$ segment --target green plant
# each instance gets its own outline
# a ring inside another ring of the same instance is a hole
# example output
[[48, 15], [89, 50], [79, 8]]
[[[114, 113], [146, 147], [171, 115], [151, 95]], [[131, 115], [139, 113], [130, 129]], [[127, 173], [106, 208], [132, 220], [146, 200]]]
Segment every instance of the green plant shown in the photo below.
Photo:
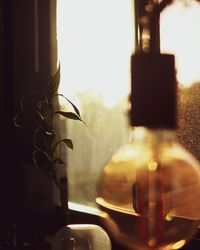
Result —
[[[64, 161], [60, 156], [59, 148], [60, 144], [64, 144], [67, 148], [73, 149], [73, 143], [71, 139], [67, 138], [60, 138], [57, 132], [54, 124], [54, 120], [55, 116], [59, 115], [65, 118], [70, 119], [76, 120], [80, 121], [84, 123], [82, 119], [79, 111], [77, 107], [67, 98], [64, 95], [57, 93], [58, 88], [60, 80], [60, 66], [56, 73], [50, 80], [47, 87], [47, 91], [31, 91], [25, 95], [21, 98], [20, 103], [20, 109], [14, 119], [15, 127], [23, 128], [27, 127], [27, 122], [29, 125], [29, 130], [31, 131], [32, 145], [32, 158], [34, 165], [43, 169], [47, 171], [54, 179], [56, 184], [59, 186], [59, 181], [57, 178], [57, 168], [61, 165], [67, 165]], [[60, 110], [56, 110], [54, 103], [54, 99], [60, 96], [63, 97], [73, 109], [73, 112], [68, 112]]]

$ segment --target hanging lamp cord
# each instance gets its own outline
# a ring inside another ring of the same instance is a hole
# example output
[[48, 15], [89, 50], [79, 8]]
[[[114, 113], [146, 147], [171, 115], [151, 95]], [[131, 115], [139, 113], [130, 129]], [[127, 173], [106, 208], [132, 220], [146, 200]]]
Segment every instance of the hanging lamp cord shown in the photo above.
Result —
[[153, 6], [152, 10], [149, 15], [150, 15], [149, 20], [150, 44], [149, 43], [150, 48], [150, 52], [155, 52], [160, 53], [160, 31], [159, 33], [160, 25], [160, 14], [168, 5], [173, 4], [171, 3], [175, 0], [163, 0], [162, 2], [158, 3], [157, 3]]
[[[174, 0], [164, 0], [159, 3], [157, 0], [156, 4], [154, 0], [151, 0], [150, 3], [151, 6], [150, 11], [147, 11], [147, 15], [149, 19], [149, 35], [150, 39], [149, 44], [149, 51], [151, 52], [155, 52], [160, 53], [160, 40], [159, 27], [160, 15], [161, 13], [166, 7], [174, 2]], [[200, 3], [200, 0], [196, 0], [196, 1]], [[149, 9], [148, 7], [147, 9]]]

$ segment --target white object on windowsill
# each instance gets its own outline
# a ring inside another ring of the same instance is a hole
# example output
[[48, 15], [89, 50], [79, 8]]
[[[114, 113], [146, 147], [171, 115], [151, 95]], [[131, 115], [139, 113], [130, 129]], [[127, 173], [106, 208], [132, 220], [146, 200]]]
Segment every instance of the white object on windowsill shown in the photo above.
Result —
[[54, 237], [52, 244], [52, 250], [103, 250], [101, 249], [107, 250], [111, 250], [111, 243], [108, 235], [104, 230], [104, 229], [99, 226], [92, 224], [72, 224], [63, 227], [58, 231]]

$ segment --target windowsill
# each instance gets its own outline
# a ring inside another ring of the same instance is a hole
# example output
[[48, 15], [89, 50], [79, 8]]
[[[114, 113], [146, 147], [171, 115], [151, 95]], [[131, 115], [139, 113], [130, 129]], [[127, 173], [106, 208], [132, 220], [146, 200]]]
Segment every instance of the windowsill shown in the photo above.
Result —
[[73, 211], [82, 213], [91, 215], [101, 217], [105, 216], [104, 215], [104, 213], [97, 208], [91, 206], [80, 204], [73, 202], [68, 202], [69, 209]]
[[[78, 223], [83, 224], [81, 223], [88, 224], [93, 224], [101, 226], [106, 232], [106, 228], [104, 226], [102, 219], [104, 217], [104, 213], [102, 212], [97, 208], [85, 205], [79, 204], [73, 202], [69, 202], [68, 205], [69, 205], [70, 213], [70, 223], [73, 224], [80, 224]], [[192, 240], [181, 249], [183, 250], [191, 250], [200, 249], [200, 227], [199, 230]], [[126, 250], [126, 249], [116, 243], [114, 239], [109, 235], [111, 239], [112, 245], [112, 250]]]

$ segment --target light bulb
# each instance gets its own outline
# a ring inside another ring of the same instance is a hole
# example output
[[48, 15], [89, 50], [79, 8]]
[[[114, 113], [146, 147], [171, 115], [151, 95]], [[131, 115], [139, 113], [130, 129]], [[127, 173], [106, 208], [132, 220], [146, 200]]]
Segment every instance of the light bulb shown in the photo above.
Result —
[[98, 195], [96, 201], [99, 206], [107, 215], [103, 220], [107, 229], [117, 241], [129, 249], [138, 250], [148, 250], [152, 249], [161, 250], [179, 249], [185, 245], [197, 231], [200, 224], [200, 163], [176, 141], [176, 86], [173, 56], [149, 53], [144, 54], [137, 54], [132, 57], [132, 85], [131, 102], [132, 106], [130, 119], [132, 127], [130, 142], [117, 151], [104, 168], [99, 182]]
[[133, 130], [132, 143], [121, 148], [112, 158], [105, 167], [103, 171], [99, 188], [99, 194], [96, 200], [101, 209], [108, 214], [104, 221], [108, 229], [118, 241], [128, 248], [137, 250], [142, 249], [178, 249], [184, 245], [194, 234], [197, 230], [200, 222], [200, 182], [199, 163], [174, 140], [174, 134], [169, 131], [163, 131], [159, 130], [153, 131], [142, 127]]

